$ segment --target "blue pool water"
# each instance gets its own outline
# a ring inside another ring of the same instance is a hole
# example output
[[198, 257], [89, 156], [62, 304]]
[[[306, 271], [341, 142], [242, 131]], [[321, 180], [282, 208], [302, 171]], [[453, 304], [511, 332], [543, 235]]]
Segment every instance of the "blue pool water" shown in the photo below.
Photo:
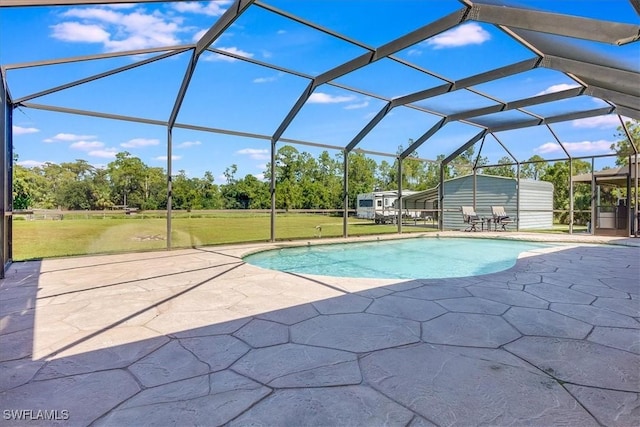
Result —
[[247, 263], [270, 269], [296, 273], [361, 278], [382, 278], [405, 279], [460, 277], [480, 275], [505, 270], [514, 265], [520, 253], [530, 250], [548, 247], [551, 245], [520, 241], [458, 238], [412, 238], [406, 239], [296, 247], [266, 251], [244, 257]]

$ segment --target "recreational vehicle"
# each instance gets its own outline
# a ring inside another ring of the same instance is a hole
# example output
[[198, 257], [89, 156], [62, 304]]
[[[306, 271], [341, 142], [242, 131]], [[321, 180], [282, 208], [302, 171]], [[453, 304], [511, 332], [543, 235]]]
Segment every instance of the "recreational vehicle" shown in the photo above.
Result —
[[[398, 191], [377, 191], [379, 192], [364, 193], [357, 195], [357, 209], [356, 214], [357, 218], [375, 220], [376, 223], [387, 223], [394, 222], [397, 217], [397, 206]], [[415, 191], [406, 191], [402, 193], [403, 197], [416, 193]]]

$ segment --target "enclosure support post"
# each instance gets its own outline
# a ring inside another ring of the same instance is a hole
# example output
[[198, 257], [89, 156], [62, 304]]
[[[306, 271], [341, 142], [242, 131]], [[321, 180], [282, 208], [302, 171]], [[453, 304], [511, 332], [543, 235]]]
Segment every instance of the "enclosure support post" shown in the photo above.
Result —
[[520, 232], [520, 219], [521, 221], [520, 204], [521, 199], [520, 197], [520, 162], [516, 163], [516, 231]]
[[343, 236], [344, 238], [348, 237], [348, 218], [349, 200], [348, 173], [348, 163], [349, 151], [344, 149], [343, 160]]
[[571, 156], [569, 159], [569, 218], [569, 234], [573, 234], [574, 210], [574, 194], [572, 174], [573, 174], [573, 164]]
[[275, 223], [276, 219], [276, 140], [272, 138], [271, 143], [271, 150], [270, 154], [271, 160], [270, 183], [270, 196], [271, 200], [270, 219], [270, 241], [275, 243], [276, 237]]
[[[4, 271], [13, 260], [13, 116], [14, 110], [13, 105], [7, 93], [7, 98], [8, 102], [5, 108], [7, 108], [6, 127], [6, 131], [8, 135], [6, 141], [6, 156], [5, 160], [6, 168], [6, 181], [5, 185], [7, 198], [6, 200], [5, 217], [3, 221], [5, 228], [6, 240], [3, 244], [4, 254], [2, 271], [4, 276]], [[7, 212], [9, 215], [7, 218]]]
[[590, 227], [589, 231], [591, 235], [595, 235], [596, 222], [597, 214], [596, 185], [595, 168], [595, 157], [591, 157], [591, 206]]
[[635, 156], [629, 155], [628, 163], [629, 167], [629, 174], [627, 175], [626, 190], [627, 195], [626, 196], [627, 223], [626, 226], [628, 231], [626, 236], [630, 236], [633, 228], [634, 221], [634, 216], [636, 216], [636, 212], [634, 211], [632, 216], [631, 203], [631, 176], [633, 164], [632, 162], [634, 157]]
[[172, 247], [172, 178], [172, 126], [167, 127], [167, 198], [167, 218], [166, 223], [167, 227], [166, 231], [167, 235], [167, 248], [169, 251]]
[[[618, 115], [621, 125], [633, 151], [634, 155], [629, 157], [629, 177], [634, 176], [635, 185], [634, 186], [634, 194], [635, 198], [633, 215], [633, 219], [629, 224], [635, 224], [634, 231], [635, 237], [638, 237], [638, 229], [640, 226], [640, 215], [638, 211], [639, 202], [638, 201], [638, 155], [639, 157], [638, 149], [627, 126], [620, 115]], [[631, 204], [628, 202], [628, 211], [631, 215]], [[635, 162], [631, 162], [633, 158]], [[628, 194], [629, 196], [629, 189]]]
[[397, 195], [397, 227], [398, 233], [402, 233], [402, 213], [403, 209], [402, 204], [402, 175], [403, 171], [402, 164], [402, 158], [398, 157], [398, 171], [397, 186], [398, 190]]
[[[638, 228], [640, 228], [640, 212], [638, 212], [638, 195], [639, 197], [638, 190], [638, 154], [636, 151], [635, 160], [636, 160], [634, 164], [635, 170], [635, 189], [633, 194], [635, 197], [634, 212], [633, 210], [635, 223], [636, 225], [634, 229], [635, 231], [635, 236], [638, 237]], [[628, 169], [631, 170], [631, 168]]]
[[0, 143], [2, 146], [2, 153], [0, 156], [0, 187], [2, 196], [0, 202], [0, 233], [1, 237], [0, 248], [0, 260], [2, 264], [0, 267], [0, 279], [5, 278], [5, 271], [12, 260], [12, 245], [13, 241], [12, 230], [13, 190], [13, 133], [12, 128], [13, 110], [13, 106], [3, 78], [3, 73], [0, 73]]
[[568, 164], [569, 172], [568, 170], [569, 188], [569, 234], [573, 234], [573, 224], [574, 216], [573, 203], [574, 205], [573, 196], [573, 181], [572, 176], [573, 170], [572, 157], [562, 142], [558, 137], [549, 124], [545, 124], [546, 127], [553, 136], [559, 146], [561, 147], [568, 159]]
[[169, 119], [167, 129], [168, 133], [167, 140], [167, 249], [171, 249], [172, 245], [172, 194], [172, 132], [185, 96], [198, 61], [199, 53], [192, 51], [190, 60], [186, 70]]
[[438, 187], [439, 203], [438, 207], [439, 211], [439, 219], [438, 217], [439, 230], [442, 231], [444, 230], [444, 221], [443, 223], [444, 217], [444, 208], [443, 204], [444, 198], [444, 169], [446, 165], [442, 162], [440, 166], [439, 189]]
[[472, 205], [475, 211], [477, 212], [477, 205], [476, 207], [477, 199], [477, 170], [474, 166], [473, 171], [473, 185], [472, 196], [473, 200], [472, 201]]

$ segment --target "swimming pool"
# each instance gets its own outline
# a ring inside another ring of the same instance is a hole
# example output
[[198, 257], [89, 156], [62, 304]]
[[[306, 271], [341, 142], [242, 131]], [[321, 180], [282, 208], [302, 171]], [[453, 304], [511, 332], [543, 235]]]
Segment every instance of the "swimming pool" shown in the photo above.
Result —
[[550, 247], [550, 245], [530, 242], [492, 239], [452, 238], [411, 238], [405, 239], [306, 246], [271, 250], [250, 255], [244, 258], [245, 262], [265, 268], [295, 273], [358, 278], [381, 278], [404, 279], [461, 277], [486, 274], [504, 270], [514, 265], [520, 253], [531, 250]]

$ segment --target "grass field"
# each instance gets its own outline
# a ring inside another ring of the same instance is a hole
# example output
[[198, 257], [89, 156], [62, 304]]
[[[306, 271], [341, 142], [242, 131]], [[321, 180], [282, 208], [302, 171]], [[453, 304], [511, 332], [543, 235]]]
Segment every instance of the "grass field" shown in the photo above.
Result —
[[[15, 216], [13, 223], [13, 259], [17, 261], [65, 256], [155, 250], [166, 249], [166, 218], [160, 213], [146, 213], [129, 216], [122, 214], [90, 214], [82, 212], [65, 212], [61, 220], [43, 219], [29, 220], [27, 216]], [[177, 212], [172, 216], [172, 248], [180, 248], [246, 242], [265, 242], [270, 240], [270, 214], [264, 213], [198, 211], [193, 213]], [[276, 217], [276, 238], [280, 241], [308, 239], [317, 239], [321, 237], [340, 237], [343, 232], [343, 217], [322, 214], [300, 213], [278, 213]], [[379, 225], [370, 220], [360, 220], [350, 216], [348, 223], [348, 233], [351, 236], [397, 233], [397, 225]], [[403, 232], [416, 232], [435, 231], [434, 224], [416, 226], [403, 226]], [[568, 225], [554, 225], [552, 230], [526, 230], [545, 233], [568, 233]], [[575, 226], [573, 232], [586, 232], [585, 226]]]
[[[13, 220], [13, 257], [15, 261], [64, 256], [166, 249], [166, 218], [149, 216], [90, 216], [80, 214], [74, 215], [65, 215], [63, 220]], [[179, 214], [172, 218], [172, 248], [246, 242], [265, 241], [270, 240], [270, 216], [266, 214], [221, 213], [209, 215], [193, 215]], [[316, 214], [278, 214], [276, 218], [276, 240], [292, 240], [317, 238], [342, 236], [343, 221], [341, 217]], [[390, 233], [397, 232], [397, 225], [375, 225], [373, 221], [349, 218], [348, 232], [351, 236]], [[403, 227], [404, 232], [436, 230], [433, 227]]]

